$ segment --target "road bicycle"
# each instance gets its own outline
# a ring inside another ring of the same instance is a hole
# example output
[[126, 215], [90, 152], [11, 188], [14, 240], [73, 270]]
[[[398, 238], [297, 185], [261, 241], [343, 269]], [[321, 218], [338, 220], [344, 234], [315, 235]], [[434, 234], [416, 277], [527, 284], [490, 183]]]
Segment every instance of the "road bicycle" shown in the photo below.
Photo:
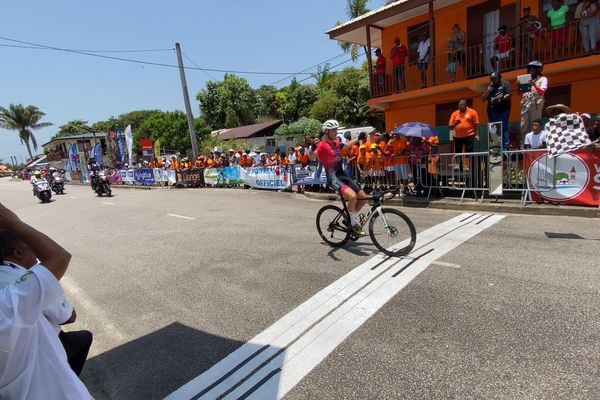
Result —
[[[383, 191], [376, 191], [366, 200], [374, 200], [370, 210], [366, 215], [360, 213], [359, 222], [361, 229], [368, 224], [368, 231], [371, 239], [375, 246], [385, 254], [394, 257], [406, 256], [414, 248], [416, 241], [416, 230], [410, 218], [399, 210], [382, 206], [385, 197]], [[325, 242], [333, 247], [341, 247], [350, 240], [355, 241], [359, 239], [359, 234], [352, 229], [349, 211], [347, 207], [347, 200], [342, 197], [343, 209], [335, 205], [327, 205], [321, 208], [317, 214], [316, 221], [318, 233]]]

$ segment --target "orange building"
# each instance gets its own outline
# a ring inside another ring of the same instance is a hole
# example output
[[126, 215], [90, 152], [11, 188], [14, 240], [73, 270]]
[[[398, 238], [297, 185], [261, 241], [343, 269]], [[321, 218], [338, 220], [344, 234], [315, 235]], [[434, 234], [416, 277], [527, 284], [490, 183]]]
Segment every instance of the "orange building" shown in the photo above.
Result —
[[[487, 121], [486, 104], [480, 98], [489, 83], [489, 74], [493, 69], [491, 58], [497, 55], [496, 37], [500, 25], [506, 25], [511, 39], [508, 43], [511, 49], [499, 62], [498, 67], [504, 79], [510, 82], [514, 90], [510, 118], [511, 124], [519, 125], [521, 96], [517, 92], [517, 76], [526, 74], [526, 64], [536, 58], [544, 63], [544, 75], [548, 78], [549, 88], [546, 94], [546, 106], [559, 103], [568, 105], [576, 112], [597, 113], [600, 109], [600, 54], [586, 54], [576, 20], [566, 21], [566, 42], [561, 48], [553, 44], [552, 33], [546, 15], [551, 6], [551, 0], [434, 0], [399, 0], [338, 26], [328, 32], [331, 39], [361, 45], [367, 49], [371, 80], [371, 108], [385, 113], [386, 128], [390, 130], [403, 123], [416, 120], [440, 127], [442, 139], [447, 139], [447, 124], [460, 99], [466, 98], [479, 113], [482, 123]], [[408, 49], [404, 67], [405, 86], [398, 80], [392, 64], [391, 53], [396, 37]], [[429, 36], [431, 45], [426, 74], [426, 88], [418, 67], [418, 47], [424, 33]], [[455, 24], [465, 35], [464, 48], [454, 52], [449, 42]], [[375, 70], [376, 58], [372, 50], [380, 48], [386, 60], [385, 75]], [[537, 16], [538, 23], [529, 24], [522, 19], [525, 6], [530, 8], [530, 15]], [[574, 16], [577, 0], [564, 0]]]

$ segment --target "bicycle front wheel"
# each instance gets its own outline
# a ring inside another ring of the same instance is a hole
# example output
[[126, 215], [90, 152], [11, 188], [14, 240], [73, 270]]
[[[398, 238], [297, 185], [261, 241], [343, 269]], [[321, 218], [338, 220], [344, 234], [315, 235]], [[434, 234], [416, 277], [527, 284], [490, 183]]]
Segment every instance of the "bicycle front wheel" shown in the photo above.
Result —
[[395, 209], [389, 208], [382, 208], [379, 212], [375, 212], [370, 221], [369, 228], [369, 233], [373, 242], [378, 249], [387, 255], [394, 257], [398, 257], [406, 255], [414, 248], [416, 241], [416, 230], [411, 220], [403, 213]]
[[322, 239], [328, 244], [333, 247], [341, 247], [349, 240], [350, 232], [350, 222], [345, 212], [339, 207], [332, 205], [327, 205], [320, 209], [316, 218], [317, 230]]

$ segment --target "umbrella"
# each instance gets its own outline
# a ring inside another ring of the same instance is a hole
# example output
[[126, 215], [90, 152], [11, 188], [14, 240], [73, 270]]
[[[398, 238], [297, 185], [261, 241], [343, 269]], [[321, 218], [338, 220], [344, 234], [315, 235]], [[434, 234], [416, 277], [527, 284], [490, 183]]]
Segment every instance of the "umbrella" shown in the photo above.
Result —
[[426, 138], [435, 136], [439, 136], [437, 130], [431, 126], [427, 124], [419, 122], [410, 122], [402, 125], [394, 130], [394, 132], [409, 137], [415, 137]]

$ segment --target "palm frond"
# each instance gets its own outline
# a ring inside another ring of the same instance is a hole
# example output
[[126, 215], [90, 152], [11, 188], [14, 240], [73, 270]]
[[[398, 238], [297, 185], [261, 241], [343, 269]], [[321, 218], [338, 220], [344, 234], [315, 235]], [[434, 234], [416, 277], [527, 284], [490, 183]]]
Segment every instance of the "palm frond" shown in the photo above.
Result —
[[49, 122], [41, 122], [43, 123], [39, 123], [31, 125], [31, 128], [34, 129], [38, 129], [46, 127], [52, 126], [53, 124]]

